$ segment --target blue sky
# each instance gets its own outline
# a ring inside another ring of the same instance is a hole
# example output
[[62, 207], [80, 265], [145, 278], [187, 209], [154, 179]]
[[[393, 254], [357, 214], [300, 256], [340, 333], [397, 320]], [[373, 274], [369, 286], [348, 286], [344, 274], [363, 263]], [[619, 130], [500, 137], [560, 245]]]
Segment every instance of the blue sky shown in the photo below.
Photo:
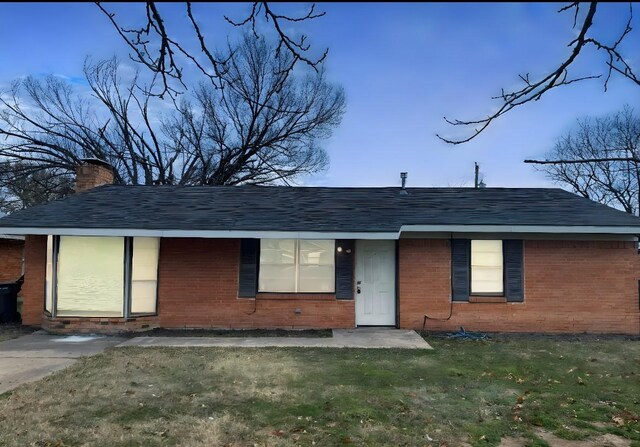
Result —
[[[472, 183], [474, 161], [479, 162], [488, 186], [551, 186], [546, 177], [521, 161], [526, 158], [542, 157], [553, 145], [555, 139], [571, 127], [577, 117], [604, 114], [618, 110], [623, 104], [639, 105], [640, 89], [625, 79], [614, 77], [606, 94], [600, 81], [588, 81], [552, 92], [542, 100], [508, 114], [472, 142], [454, 147], [439, 141], [434, 134], [456, 135], [441, 117], [478, 118], [497, 105], [489, 99], [503, 88], [517, 86], [519, 73], [542, 74], [567, 55], [566, 46], [574, 35], [571, 14], [557, 14], [558, 4], [474, 4], [332, 3], [317, 6], [328, 14], [312, 23], [295, 26], [307, 34], [315, 50], [330, 49], [326, 67], [329, 78], [344, 86], [349, 104], [342, 124], [325, 144], [332, 163], [327, 172], [305, 180], [306, 184], [338, 186], [381, 186], [398, 184], [400, 171], [408, 171], [410, 186], [458, 186]], [[83, 62], [87, 54], [98, 60], [116, 55], [126, 59], [128, 50], [106, 18], [94, 4], [0, 3], [0, 86], [20, 76], [54, 74], [81, 80]], [[194, 4], [194, 9], [211, 41], [224, 41], [227, 34], [237, 32], [224, 22], [223, 14], [240, 19], [249, 12], [250, 4]], [[607, 36], [614, 36], [623, 24], [629, 4], [601, 5], [594, 27]], [[187, 37], [183, 4], [160, 5], [168, 18], [168, 27]], [[107, 4], [126, 24], [140, 24], [142, 5]], [[576, 74], [601, 73], [605, 64], [602, 55], [593, 53], [582, 61]], [[277, 5], [282, 11], [295, 13], [303, 11], [307, 3]], [[633, 32], [624, 49], [640, 47], [640, 34]]]

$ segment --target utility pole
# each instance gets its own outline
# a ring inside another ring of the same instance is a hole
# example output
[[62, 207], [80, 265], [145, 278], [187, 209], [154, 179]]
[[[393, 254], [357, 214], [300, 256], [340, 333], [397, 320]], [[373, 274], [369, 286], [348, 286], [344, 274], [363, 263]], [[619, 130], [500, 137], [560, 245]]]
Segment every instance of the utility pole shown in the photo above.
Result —
[[479, 188], [479, 166], [477, 162], [474, 162], [475, 166], [475, 177], [474, 186], [476, 189]]

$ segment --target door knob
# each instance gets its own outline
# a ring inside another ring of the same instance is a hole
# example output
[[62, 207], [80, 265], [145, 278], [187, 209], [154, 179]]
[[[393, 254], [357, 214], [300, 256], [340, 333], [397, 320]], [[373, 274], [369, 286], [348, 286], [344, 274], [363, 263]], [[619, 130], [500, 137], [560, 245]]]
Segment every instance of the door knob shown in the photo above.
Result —
[[360, 286], [357, 286], [357, 294], [360, 294], [361, 293], [361, 289]]

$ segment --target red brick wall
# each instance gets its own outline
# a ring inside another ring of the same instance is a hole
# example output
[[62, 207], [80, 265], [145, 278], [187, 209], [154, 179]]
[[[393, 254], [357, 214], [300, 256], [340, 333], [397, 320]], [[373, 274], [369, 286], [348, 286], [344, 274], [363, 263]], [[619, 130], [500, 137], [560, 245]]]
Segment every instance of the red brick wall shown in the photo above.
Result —
[[23, 298], [22, 311], [22, 324], [27, 325], [41, 326], [42, 322], [44, 303], [45, 277], [46, 267], [46, 236], [27, 236], [25, 243], [25, 276], [21, 294]]
[[[43, 325], [50, 328], [89, 331], [138, 330], [158, 326], [176, 328], [185, 327], [258, 328], [346, 328], [354, 326], [354, 301], [335, 300], [332, 295], [313, 295], [260, 294], [257, 300], [237, 298], [239, 241], [230, 239], [162, 239], [159, 272], [159, 316], [125, 321], [121, 319], [77, 319], [63, 318], [53, 321], [43, 317], [46, 246], [46, 236], [28, 236], [25, 247], [26, 270], [23, 291], [23, 323], [29, 325]], [[524, 253], [525, 273], [525, 303], [454, 303], [452, 318], [448, 322], [427, 321], [427, 330], [454, 330], [462, 326], [470, 330], [522, 332], [549, 332], [640, 333], [640, 313], [638, 309], [638, 280], [640, 276], [640, 259], [632, 242], [540, 241], [525, 241]], [[424, 313], [441, 318], [448, 316], [450, 307], [450, 248], [448, 240], [400, 239], [399, 244], [399, 264], [400, 326], [406, 328], [421, 329]]]
[[4, 239], [0, 239], [0, 283], [17, 281], [22, 275], [22, 265], [24, 245], [24, 241], [20, 240]]
[[160, 326], [170, 328], [193, 327], [242, 328], [327, 328], [354, 327], [354, 301], [336, 300], [333, 295], [300, 294], [296, 295], [276, 294], [261, 294], [258, 299], [237, 298], [239, 240], [227, 239], [162, 239], [159, 268], [158, 317], [141, 317], [127, 320], [120, 318], [75, 318], [61, 317], [53, 320], [43, 316], [46, 252], [46, 236], [28, 236], [26, 243], [26, 262], [25, 283], [23, 289], [23, 325], [39, 325], [58, 332], [70, 331], [87, 332], [112, 332], [124, 330], [138, 330]]
[[137, 332], [146, 331], [158, 327], [158, 316], [150, 316], [131, 318], [107, 318], [67, 317], [51, 318], [43, 315], [41, 326], [52, 333], [94, 333], [115, 334], [125, 332]]
[[97, 164], [87, 163], [83, 163], [76, 168], [76, 179], [75, 192], [83, 192], [105, 184], [114, 184], [114, 173], [113, 168]]
[[425, 239], [399, 239], [399, 257], [398, 272], [399, 282], [398, 286], [399, 302], [400, 328], [421, 328], [425, 312], [437, 318], [446, 318], [449, 313], [451, 290], [450, 272], [451, 254], [450, 244], [448, 240]]
[[346, 328], [354, 326], [355, 318], [354, 301], [336, 299], [333, 295], [299, 294], [294, 295], [280, 294], [259, 294], [257, 299], [238, 298], [239, 239], [174, 239], [168, 238], [161, 241], [159, 275], [159, 303], [160, 325], [168, 328], [189, 327], [255, 328]]
[[[453, 330], [463, 326], [468, 330], [519, 332], [549, 332], [640, 333], [640, 313], [638, 305], [638, 280], [640, 276], [640, 262], [634, 242], [588, 241], [539, 241], [527, 240], [524, 245], [525, 301], [521, 303], [454, 303], [452, 317], [448, 322], [427, 320], [427, 330]], [[400, 243], [399, 283], [401, 327], [418, 329], [422, 327], [424, 314], [439, 318], [447, 318], [450, 308], [450, 249], [448, 240], [402, 239]]]

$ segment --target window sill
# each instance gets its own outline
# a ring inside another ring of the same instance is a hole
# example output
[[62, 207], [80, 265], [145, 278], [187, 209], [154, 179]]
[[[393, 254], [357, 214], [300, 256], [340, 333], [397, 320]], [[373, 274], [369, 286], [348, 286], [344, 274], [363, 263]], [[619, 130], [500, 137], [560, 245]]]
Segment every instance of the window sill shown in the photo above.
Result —
[[472, 303], [505, 303], [507, 302], [506, 297], [502, 296], [470, 296], [469, 298], [469, 302]]
[[128, 315], [130, 316], [125, 317], [125, 320], [130, 321], [134, 321], [139, 318], [143, 318], [156, 317], [158, 316], [158, 313], [137, 313], [133, 314]]

